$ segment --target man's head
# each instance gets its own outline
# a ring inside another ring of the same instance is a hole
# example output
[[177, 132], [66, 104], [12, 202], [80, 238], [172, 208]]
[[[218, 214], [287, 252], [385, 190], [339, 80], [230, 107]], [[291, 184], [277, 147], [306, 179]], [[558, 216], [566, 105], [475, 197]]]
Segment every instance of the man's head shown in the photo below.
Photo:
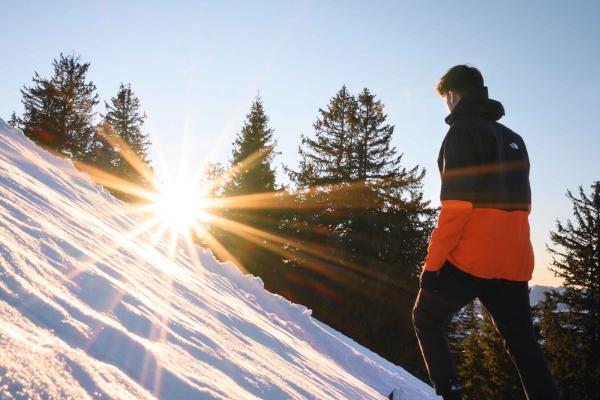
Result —
[[472, 90], [480, 88], [484, 86], [484, 80], [479, 70], [473, 66], [465, 65], [458, 65], [449, 69], [446, 73], [440, 80], [436, 88], [437, 93], [445, 100], [447, 108], [451, 112], [459, 101]]

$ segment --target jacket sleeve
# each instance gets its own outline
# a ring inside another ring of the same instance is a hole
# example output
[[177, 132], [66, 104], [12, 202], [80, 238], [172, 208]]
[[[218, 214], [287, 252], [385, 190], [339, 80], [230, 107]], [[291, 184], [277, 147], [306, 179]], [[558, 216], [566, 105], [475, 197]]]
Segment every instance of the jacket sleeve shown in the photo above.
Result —
[[438, 271], [447, 259], [449, 254], [457, 245], [462, 235], [463, 228], [469, 220], [472, 214], [478, 186], [481, 178], [481, 155], [468, 132], [457, 123], [452, 126], [447, 134], [444, 146], [442, 164], [442, 185], [440, 198], [442, 207], [438, 219], [437, 225], [432, 233], [428, 249], [428, 255], [425, 260], [425, 271]]

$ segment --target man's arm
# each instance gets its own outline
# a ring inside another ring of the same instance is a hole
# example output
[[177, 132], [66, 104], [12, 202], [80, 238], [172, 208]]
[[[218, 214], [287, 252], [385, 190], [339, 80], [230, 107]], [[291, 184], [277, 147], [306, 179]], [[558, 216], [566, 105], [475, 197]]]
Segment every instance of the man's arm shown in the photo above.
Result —
[[425, 271], [438, 271], [446, 261], [449, 254], [457, 245], [460, 240], [464, 227], [471, 217], [476, 194], [476, 188], [481, 178], [481, 155], [468, 131], [458, 122], [451, 127], [446, 137], [445, 148], [443, 153], [442, 187], [440, 196], [442, 207], [436, 227], [432, 233], [428, 249], [428, 255], [425, 260]]

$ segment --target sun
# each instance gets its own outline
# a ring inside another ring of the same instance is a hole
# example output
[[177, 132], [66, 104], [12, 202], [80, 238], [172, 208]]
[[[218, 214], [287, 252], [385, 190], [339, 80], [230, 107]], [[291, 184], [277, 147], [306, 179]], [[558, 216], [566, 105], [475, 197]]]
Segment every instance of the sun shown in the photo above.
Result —
[[153, 210], [155, 214], [154, 218], [162, 223], [166, 228], [170, 228], [173, 233], [181, 233], [187, 231], [196, 224], [198, 220], [205, 220], [209, 217], [205, 210], [209, 204], [209, 200], [205, 198], [202, 190], [198, 187], [197, 183], [179, 182], [170, 182], [159, 185], [158, 190], [158, 194], [154, 200]]

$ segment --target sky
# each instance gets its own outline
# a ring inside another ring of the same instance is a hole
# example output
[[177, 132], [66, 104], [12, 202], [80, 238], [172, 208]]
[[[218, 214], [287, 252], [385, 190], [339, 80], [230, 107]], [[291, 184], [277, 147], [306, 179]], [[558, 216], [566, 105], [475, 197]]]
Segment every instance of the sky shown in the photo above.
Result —
[[96, 85], [102, 101], [116, 95], [120, 82], [131, 84], [149, 118], [144, 126], [152, 141], [151, 158], [160, 179], [182, 171], [191, 176], [207, 161], [228, 162], [233, 142], [256, 95], [260, 93], [277, 141], [279, 182], [287, 182], [280, 164], [298, 168], [300, 135], [311, 136], [318, 113], [344, 84], [355, 95], [366, 87], [383, 101], [388, 122], [396, 127], [393, 143], [403, 155], [403, 163], [408, 169], [418, 165], [428, 171], [424, 183], [425, 197], [438, 206], [440, 185], [436, 162], [440, 145], [448, 128], [443, 121], [448, 112], [434, 90], [437, 81], [452, 65], [470, 63], [481, 69], [491, 97], [503, 103], [507, 115], [500, 121], [524, 137], [530, 155], [533, 208], [530, 218], [536, 263], [532, 284], [557, 285], [561, 283], [547, 268], [552, 259], [545, 250], [557, 220], [565, 221], [572, 216], [572, 206], [565, 193], [583, 186], [589, 194], [591, 184], [600, 179], [600, 163], [597, 155], [600, 139], [595, 118], [600, 110], [600, 3], [592, 1], [507, 1], [497, 2], [461, 1], [446, 2], [368, 1], [228, 1], [212, 2], [190, 1], [27, 1], [6, 1], [2, 4], [1, 42], [0, 117], [7, 120], [12, 112], [22, 113], [20, 87], [29, 86], [36, 70], [43, 78], [52, 76], [51, 61], [61, 53], [74, 52], [91, 64], [88, 76]]

